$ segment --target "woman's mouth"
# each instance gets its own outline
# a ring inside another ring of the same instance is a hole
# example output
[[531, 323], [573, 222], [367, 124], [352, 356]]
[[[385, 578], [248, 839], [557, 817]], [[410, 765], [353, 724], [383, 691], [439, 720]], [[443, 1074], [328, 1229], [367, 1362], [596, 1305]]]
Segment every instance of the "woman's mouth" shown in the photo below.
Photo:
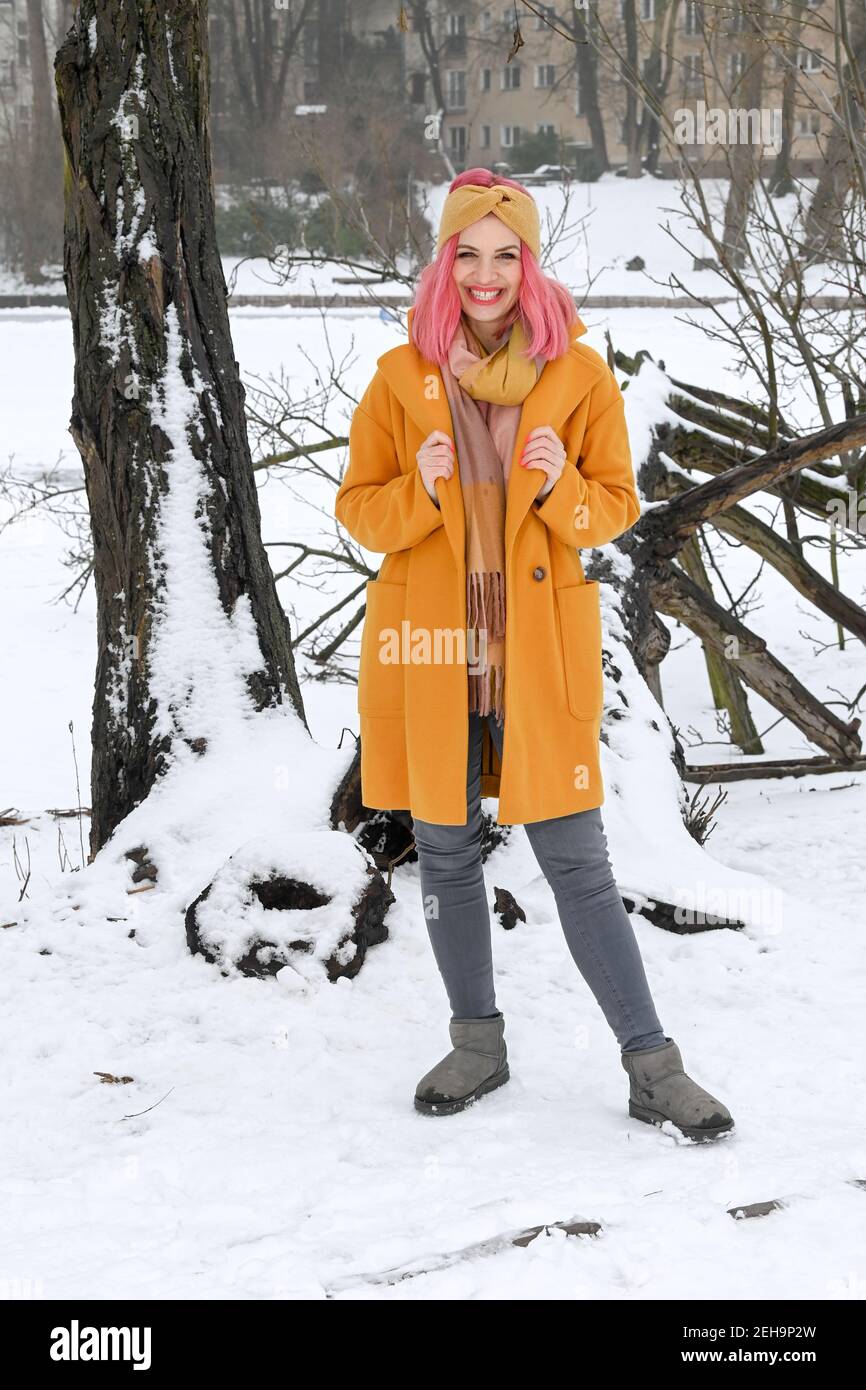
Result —
[[481, 305], [488, 305], [497, 302], [505, 292], [505, 288], [491, 289], [483, 289], [479, 287], [465, 286], [465, 292], [472, 302]]

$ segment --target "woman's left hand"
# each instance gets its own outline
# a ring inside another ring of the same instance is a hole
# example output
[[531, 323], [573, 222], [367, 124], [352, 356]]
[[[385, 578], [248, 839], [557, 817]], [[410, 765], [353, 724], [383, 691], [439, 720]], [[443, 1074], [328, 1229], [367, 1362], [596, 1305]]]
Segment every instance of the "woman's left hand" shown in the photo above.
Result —
[[562, 473], [567, 457], [565, 448], [555, 431], [549, 426], [540, 426], [530, 432], [520, 460], [521, 467], [541, 468], [547, 476], [547, 481], [536, 496], [545, 496], [550, 492]]

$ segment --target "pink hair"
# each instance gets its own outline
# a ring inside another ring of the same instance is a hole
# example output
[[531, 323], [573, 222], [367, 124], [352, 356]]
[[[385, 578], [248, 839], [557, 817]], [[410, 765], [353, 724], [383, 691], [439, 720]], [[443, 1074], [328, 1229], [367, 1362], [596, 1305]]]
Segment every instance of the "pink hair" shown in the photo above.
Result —
[[[517, 304], [505, 328], [519, 316], [528, 339], [527, 356], [550, 360], [563, 355], [569, 344], [569, 328], [578, 318], [577, 305], [566, 287], [542, 273], [538, 261], [525, 242], [521, 242], [521, 261], [522, 275]], [[460, 235], [456, 233], [447, 240], [434, 260], [420, 274], [415, 294], [411, 339], [424, 359], [441, 365], [446, 359], [461, 316], [461, 301], [452, 273]], [[449, 193], [467, 183], [515, 188], [531, 197], [528, 190], [515, 180], [495, 175], [484, 167], [463, 171], [450, 185]]]

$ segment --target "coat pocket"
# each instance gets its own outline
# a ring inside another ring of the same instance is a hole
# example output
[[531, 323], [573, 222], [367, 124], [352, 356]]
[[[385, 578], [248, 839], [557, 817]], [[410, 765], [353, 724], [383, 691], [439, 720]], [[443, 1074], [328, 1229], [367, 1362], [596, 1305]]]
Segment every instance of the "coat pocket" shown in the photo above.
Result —
[[360, 652], [357, 706], [359, 713], [378, 715], [401, 713], [404, 709], [404, 665], [401, 659], [403, 638], [402, 625], [406, 616], [406, 585], [379, 580], [369, 580], [366, 586], [366, 607]]
[[566, 585], [555, 590], [559, 619], [568, 703], [571, 714], [577, 719], [590, 720], [600, 717], [603, 707], [602, 635], [599, 581], [587, 581], [582, 584]]

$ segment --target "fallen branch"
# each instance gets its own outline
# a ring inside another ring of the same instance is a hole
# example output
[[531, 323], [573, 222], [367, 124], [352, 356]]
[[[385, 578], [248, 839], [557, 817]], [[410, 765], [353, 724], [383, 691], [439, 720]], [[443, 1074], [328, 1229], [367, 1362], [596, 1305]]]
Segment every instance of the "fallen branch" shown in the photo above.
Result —
[[733, 638], [738, 672], [746, 682], [798, 728], [809, 741], [824, 749], [830, 755], [846, 761], [860, 754], [861, 741], [856, 732], [862, 722], [857, 718], [845, 723], [829, 710], [768, 650], [765, 641], [741, 623], [675, 565], [670, 564], [650, 581], [650, 597], [657, 610], [681, 622], [727, 659], [731, 659], [727, 638]]
[[699, 783], [770, 779], [788, 777], [800, 777], [843, 772], [866, 771], [866, 757], [862, 756], [846, 761], [831, 757], [817, 756], [812, 758], [765, 760], [746, 760], [729, 764], [686, 765], [684, 776], [686, 781]]
[[[753, 460], [730, 467], [683, 495], [644, 513], [634, 528], [642, 540], [651, 545], [657, 554], [672, 558], [688, 537], [701, 525], [712, 520], [739, 502], [817, 461], [866, 444], [866, 416], [861, 416], [785, 444]], [[665, 452], [671, 454], [671, 448], [665, 443]]]
[[[766, 560], [804, 597], [817, 608], [866, 643], [866, 610], [847, 596], [807, 562], [795, 547], [760, 519], [738, 505], [715, 515], [711, 524], [736, 538]], [[700, 485], [680, 474], [669, 471], [663, 472], [653, 487], [653, 500], [685, 495]]]
[[474, 1259], [499, 1253], [512, 1247], [526, 1247], [541, 1234], [549, 1235], [552, 1230], [563, 1230], [567, 1236], [597, 1236], [603, 1228], [599, 1222], [573, 1218], [569, 1221], [555, 1222], [523, 1229], [517, 1232], [497, 1236], [448, 1253], [423, 1256], [409, 1263], [379, 1272], [351, 1276], [331, 1282], [327, 1287], [326, 1296], [330, 1297], [347, 1290], [368, 1285], [389, 1285], [422, 1275], [443, 1270], [468, 1259]]

